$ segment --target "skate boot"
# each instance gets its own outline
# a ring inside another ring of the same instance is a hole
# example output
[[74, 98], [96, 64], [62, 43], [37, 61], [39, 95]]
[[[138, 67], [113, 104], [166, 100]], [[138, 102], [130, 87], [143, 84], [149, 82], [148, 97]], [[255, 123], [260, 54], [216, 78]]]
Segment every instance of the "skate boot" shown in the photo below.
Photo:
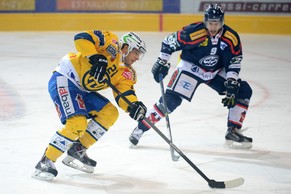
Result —
[[225, 137], [226, 141], [226, 145], [232, 148], [246, 149], [250, 149], [252, 146], [252, 138], [245, 136], [242, 133], [239, 128], [233, 127], [229, 127], [226, 133]]
[[63, 164], [78, 170], [89, 173], [93, 173], [94, 171], [94, 167], [95, 167], [97, 163], [93, 160], [87, 156], [86, 151], [87, 149], [78, 141], [77, 141], [73, 143], [73, 144], [67, 152], [67, 156], [62, 160]]
[[144, 131], [140, 129], [137, 127], [136, 127], [130, 135], [129, 138], [129, 140], [133, 146], [136, 146], [138, 144], [139, 140], [143, 134], [144, 132]]
[[54, 162], [49, 159], [44, 154], [40, 161], [39, 161], [35, 167], [35, 171], [32, 177], [38, 179], [48, 181], [52, 180], [53, 178], [57, 176], [58, 172], [55, 167]]

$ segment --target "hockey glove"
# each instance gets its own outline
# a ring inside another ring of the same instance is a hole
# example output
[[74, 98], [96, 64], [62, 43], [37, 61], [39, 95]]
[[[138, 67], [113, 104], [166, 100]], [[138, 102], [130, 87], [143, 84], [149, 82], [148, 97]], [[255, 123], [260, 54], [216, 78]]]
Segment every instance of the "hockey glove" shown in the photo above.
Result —
[[96, 54], [89, 57], [89, 61], [92, 65], [92, 66], [89, 73], [90, 73], [90, 75], [94, 77], [98, 82], [101, 82], [103, 79], [106, 72], [106, 70], [108, 63], [107, 59], [104, 55]]
[[238, 81], [231, 79], [227, 79], [224, 84], [226, 88], [226, 97], [222, 99], [222, 101], [223, 105], [227, 107], [228, 109], [233, 107], [235, 106], [235, 102], [239, 89], [240, 85], [239, 81]]
[[158, 84], [160, 81], [160, 77], [159, 79], [160, 74], [164, 76], [162, 77], [165, 78], [168, 73], [170, 66], [171, 66], [169, 62], [168, 64], [167, 61], [158, 57], [157, 61], [155, 63], [152, 68], [152, 72], [155, 80]]
[[141, 121], [144, 118], [147, 111], [147, 108], [146, 107], [142, 102], [138, 101], [137, 102], [133, 102], [131, 106], [128, 107], [128, 110], [130, 117], [137, 121]]

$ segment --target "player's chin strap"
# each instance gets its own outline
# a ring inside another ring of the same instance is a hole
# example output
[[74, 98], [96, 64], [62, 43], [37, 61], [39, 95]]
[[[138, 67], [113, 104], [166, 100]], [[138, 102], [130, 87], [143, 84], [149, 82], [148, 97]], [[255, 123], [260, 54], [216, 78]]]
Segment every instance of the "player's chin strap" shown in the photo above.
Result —
[[[232, 188], [240, 186], [244, 183], [244, 179], [242, 177], [227, 181], [216, 181], [213, 179], [209, 179], [193, 162], [165, 136], [149, 119], [145, 117], [143, 120], [161, 136], [177, 153], [194, 169], [204, 180], [208, 182], [208, 185], [212, 188]], [[123, 100], [130, 106], [132, 106], [132, 103], [124, 96], [122, 94], [109, 80], [105, 79], [102, 81], [108, 85], [108, 86], [112, 88], [113, 91], [120, 95]]]

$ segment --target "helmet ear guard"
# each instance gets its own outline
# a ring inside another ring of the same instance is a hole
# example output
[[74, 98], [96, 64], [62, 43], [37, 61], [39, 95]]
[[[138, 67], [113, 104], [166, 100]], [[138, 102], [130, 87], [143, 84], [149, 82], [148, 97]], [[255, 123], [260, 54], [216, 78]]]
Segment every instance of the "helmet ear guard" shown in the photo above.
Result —
[[224, 24], [224, 11], [221, 5], [217, 4], [209, 4], [204, 13], [204, 23], [206, 24], [208, 21], [213, 22], [221, 22], [222, 27]]
[[134, 48], [137, 49], [140, 53], [140, 60], [141, 60], [146, 52], [146, 46], [145, 42], [135, 33], [133, 32], [129, 32], [125, 34], [124, 34], [120, 40], [120, 44], [122, 49], [126, 43], [127, 46], [128, 44], [128, 53], [123, 57], [126, 57], [130, 51], [131, 52]]

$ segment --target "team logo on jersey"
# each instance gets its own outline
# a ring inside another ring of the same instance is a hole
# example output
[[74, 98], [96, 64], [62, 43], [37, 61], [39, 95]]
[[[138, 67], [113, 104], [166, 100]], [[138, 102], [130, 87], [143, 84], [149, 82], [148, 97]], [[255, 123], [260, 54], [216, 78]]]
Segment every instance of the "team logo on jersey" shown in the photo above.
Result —
[[223, 50], [227, 47], [227, 44], [222, 41], [220, 43], [220, 49]]
[[169, 45], [173, 50], [177, 50], [175, 49], [180, 46], [177, 40], [177, 38], [176, 33], [172, 33], [170, 36], [166, 37], [163, 41], [164, 44]]
[[117, 57], [117, 53], [118, 51], [117, 50], [113, 45], [109, 44], [107, 48], [106, 49], [106, 50], [109, 54], [111, 57], [110, 61], [111, 60], [112, 61]]
[[240, 64], [242, 60], [242, 55], [238, 55], [240, 56], [236, 56], [231, 59], [231, 64]]
[[200, 59], [199, 63], [204, 67], [208, 69], [214, 69], [215, 67], [215, 65], [217, 65], [219, 60], [219, 56], [215, 55], [211, 55], [204, 57], [201, 59]]
[[210, 39], [206, 38], [199, 46], [201, 47], [202, 46], [207, 46], [208, 44], [208, 40]]
[[[83, 86], [85, 90], [90, 91], [97, 91], [107, 87], [108, 86], [104, 83], [97, 82], [97, 80], [89, 74], [89, 71], [85, 73], [82, 80], [82, 86]], [[104, 76], [105, 79], [110, 80], [109, 75], [106, 73]]]

